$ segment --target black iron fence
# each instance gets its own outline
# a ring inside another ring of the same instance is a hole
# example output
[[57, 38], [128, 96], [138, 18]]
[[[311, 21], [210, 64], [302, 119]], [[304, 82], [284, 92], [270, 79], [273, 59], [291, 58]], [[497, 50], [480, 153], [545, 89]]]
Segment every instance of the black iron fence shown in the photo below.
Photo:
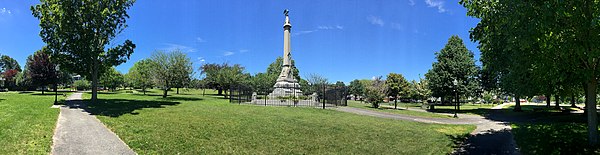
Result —
[[340, 106], [346, 106], [347, 102], [348, 88], [345, 86], [323, 86], [316, 87], [312, 88], [315, 89], [312, 94], [302, 94], [300, 95], [296, 94], [288, 96], [281, 96], [277, 97], [268, 95], [272, 92], [266, 91], [257, 91], [248, 86], [244, 85], [236, 85], [230, 87], [228, 96], [230, 103], [239, 104], [247, 104], [267, 106], [278, 106], [301, 107], [315, 107], [322, 108]]

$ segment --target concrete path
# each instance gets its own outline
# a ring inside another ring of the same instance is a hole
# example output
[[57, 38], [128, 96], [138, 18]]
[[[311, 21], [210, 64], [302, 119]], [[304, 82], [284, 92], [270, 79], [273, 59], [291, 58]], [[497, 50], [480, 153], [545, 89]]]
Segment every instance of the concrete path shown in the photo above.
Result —
[[520, 154], [515, 141], [514, 141], [512, 133], [510, 132], [511, 128], [506, 122], [493, 121], [477, 115], [459, 115], [459, 118], [433, 118], [396, 114], [375, 111], [364, 109], [349, 107], [336, 107], [335, 110], [357, 114], [377, 117], [410, 121], [440, 124], [472, 124], [478, 127], [472, 132], [470, 137], [453, 154]]
[[82, 93], [78, 92], [73, 94], [67, 98], [67, 105], [61, 107], [56, 129], [53, 138], [52, 154], [57, 155], [126, 155], [135, 154], [118, 136], [108, 129], [94, 116], [85, 111], [85, 103], [82, 102]]

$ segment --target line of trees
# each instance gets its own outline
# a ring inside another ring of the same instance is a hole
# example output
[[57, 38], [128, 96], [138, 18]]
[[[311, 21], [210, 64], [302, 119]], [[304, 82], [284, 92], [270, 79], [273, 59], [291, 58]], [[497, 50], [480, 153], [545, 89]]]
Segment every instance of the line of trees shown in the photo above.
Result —
[[483, 69], [490, 78], [490, 86], [496, 87], [505, 92], [512, 94], [517, 99], [521, 97], [545, 93], [548, 106], [551, 93], [557, 96], [557, 107], [561, 96], [569, 95], [574, 103], [576, 94], [585, 94], [586, 109], [588, 124], [588, 140], [591, 145], [598, 145], [597, 91], [600, 74], [600, 23], [598, 19], [600, 12], [600, 1], [587, 0], [573, 1], [521, 1], [517, 0], [497, 1], [475, 0], [461, 0], [460, 2], [467, 10], [467, 15], [481, 19], [479, 23], [470, 32], [472, 40], [479, 42], [479, 48], [482, 54]]

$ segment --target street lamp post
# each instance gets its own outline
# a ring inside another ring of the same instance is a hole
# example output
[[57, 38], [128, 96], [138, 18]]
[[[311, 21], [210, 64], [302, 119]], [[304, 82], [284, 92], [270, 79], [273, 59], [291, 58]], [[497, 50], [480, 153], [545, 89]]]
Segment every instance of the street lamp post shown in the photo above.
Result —
[[455, 78], [453, 81], [454, 90], [455, 94], [455, 107], [454, 118], [458, 118], [457, 111], [458, 113], [458, 106], [459, 102], [458, 93], [458, 82]]
[[54, 70], [55, 74], [54, 84], [55, 98], [54, 105], [58, 105], [57, 98], [58, 94], [57, 93], [57, 84], [59, 77], [58, 77], [59, 75], [58, 70], [59, 72], [59, 67], [57, 64], [55, 67], [55, 72]]

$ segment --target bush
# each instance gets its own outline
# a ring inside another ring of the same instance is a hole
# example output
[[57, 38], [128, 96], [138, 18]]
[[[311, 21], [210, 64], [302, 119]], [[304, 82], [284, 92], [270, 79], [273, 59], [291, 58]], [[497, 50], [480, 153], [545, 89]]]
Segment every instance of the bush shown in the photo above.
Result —
[[73, 87], [74, 87], [78, 90], [85, 90], [90, 89], [90, 85], [89, 81], [85, 80], [78, 80], [73, 83]]
[[371, 102], [372, 107], [374, 108], [378, 108], [380, 104], [378, 103], [380, 102]]

